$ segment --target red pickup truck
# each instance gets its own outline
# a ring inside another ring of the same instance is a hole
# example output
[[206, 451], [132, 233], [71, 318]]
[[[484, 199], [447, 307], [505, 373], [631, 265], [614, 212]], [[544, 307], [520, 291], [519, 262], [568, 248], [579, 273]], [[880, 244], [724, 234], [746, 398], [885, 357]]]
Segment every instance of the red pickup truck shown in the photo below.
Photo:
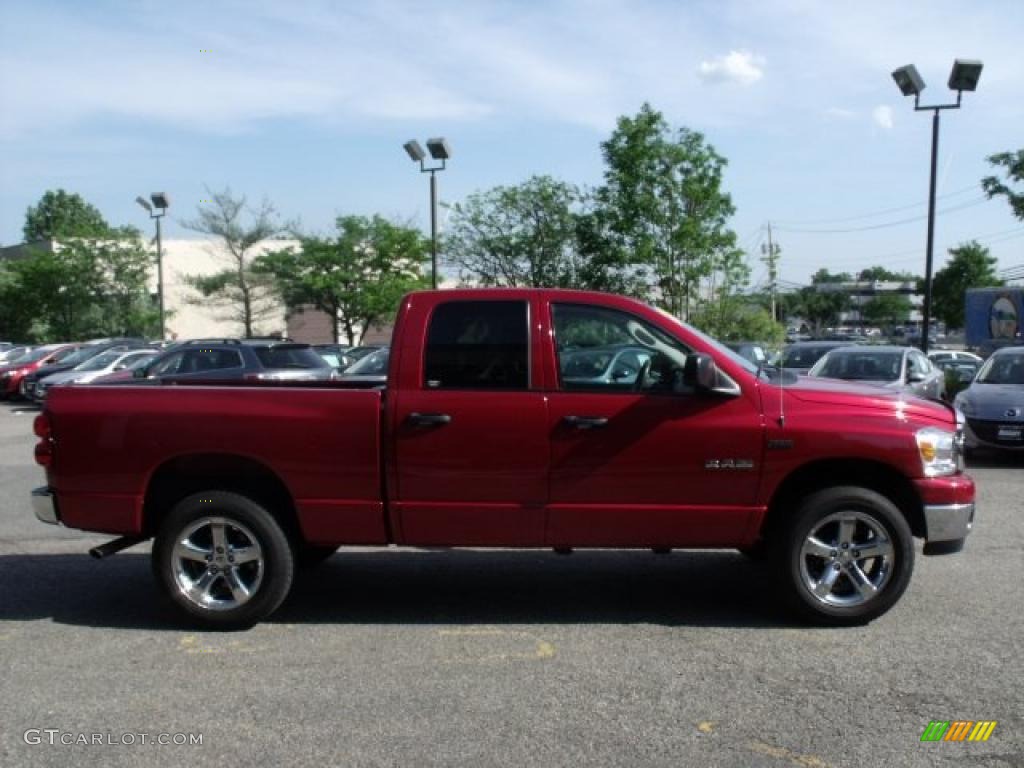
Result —
[[959, 551], [973, 523], [975, 487], [963, 470], [962, 424], [947, 405], [846, 383], [765, 372], [698, 331], [635, 300], [597, 293], [530, 289], [482, 289], [415, 293], [403, 298], [396, 321], [386, 387], [355, 389], [341, 381], [269, 386], [55, 387], [36, 423], [36, 460], [46, 468], [47, 485], [32, 492], [35, 515], [45, 522], [122, 536], [91, 552], [101, 557], [152, 536], [156, 579], [173, 604], [208, 627], [245, 627], [271, 614], [288, 595], [296, 566], [322, 559], [343, 545], [578, 548], [735, 548], [768, 561], [789, 603], [807, 618], [832, 625], [858, 624], [879, 616], [898, 600], [912, 576], [915, 536], [925, 540], [924, 555]]

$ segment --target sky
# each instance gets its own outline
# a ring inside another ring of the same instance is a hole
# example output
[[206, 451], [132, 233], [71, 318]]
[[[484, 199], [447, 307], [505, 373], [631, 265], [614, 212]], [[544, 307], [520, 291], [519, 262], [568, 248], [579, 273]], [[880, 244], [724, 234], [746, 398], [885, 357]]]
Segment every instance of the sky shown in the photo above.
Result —
[[1003, 199], [985, 200], [978, 182], [992, 171], [986, 156], [1024, 147], [1024, 4], [1018, 0], [859, 2], [687, 0], [418, 0], [244, 0], [153, 2], [0, 0], [0, 245], [19, 243], [26, 209], [55, 187], [79, 193], [116, 225], [150, 226], [134, 197], [165, 190], [172, 198], [164, 237], [196, 237], [182, 226], [214, 191], [228, 188], [256, 203], [265, 198], [309, 232], [327, 232], [339, 214], [379, 214], [429, 229], [429, 184], [400, 146], [407, 140], [445, 136], [453, 157], [438, 178], [442, 202], [457, 203], [470, 194], [544, 174], [588, 188], [602, 183], [601, 145], [622, 115], [634, 115], [647, 101], [673, 125], [698, 131], [729, 161], [724, 184], [738, 210], [730, 223], [749, 255], [755, 286], [767, 278], [759, 253], [771, 223], [783, 285], [805, 284], [818, 268], [852, 272], [874, 264], [924, 274], [931, 117], [900, 94], [889, 74], [898, 66], [914, 62], [926, 82], [923, 104], [954, 101], [945, 84], [954, 58], [981, 59], [985, 64], [977, 92], [964, 94], [962, 109], [943, 112], [939, 153], [936, 270], [946, 261], [948, 248], [975, 237], [990, 248], [1003, 270], [1024, 264], [1024, 227]]

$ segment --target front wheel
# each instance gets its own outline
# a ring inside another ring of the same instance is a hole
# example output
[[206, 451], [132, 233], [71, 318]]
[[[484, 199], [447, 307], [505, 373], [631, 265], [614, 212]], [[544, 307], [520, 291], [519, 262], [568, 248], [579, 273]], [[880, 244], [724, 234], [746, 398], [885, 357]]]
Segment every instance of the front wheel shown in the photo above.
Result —
[[211, 628], [232, 629], [250, 626], [267, 617], [283, 602], [291, 586], [294, 568], [293, 555], [286, 536], [274, 517], [261, 505], [242, 495], [224, 491], [206, 491], [189, 496], [178, 503], [162, 523], [153, 547], [153, 565], [157, 581], [171, 602], [191, 618]]
[[913, 568], [913, 537], [905, 518], [891, 501], [877, 492], [858, 487], [834, 487], [817, 492], [805, 498], [791, 522], [776, 540], [774, 556], [783, 591], [793, 608], [803, 617], [820, 624], [839, 626], [863, 624], [883, 614], [896, 603], [907, 587]]

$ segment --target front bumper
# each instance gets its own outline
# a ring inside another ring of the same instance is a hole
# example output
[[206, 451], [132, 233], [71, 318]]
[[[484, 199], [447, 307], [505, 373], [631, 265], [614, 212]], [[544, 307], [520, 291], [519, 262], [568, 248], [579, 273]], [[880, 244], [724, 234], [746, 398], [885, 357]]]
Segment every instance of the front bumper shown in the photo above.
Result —
[[971, 418], [967, 420], [965, 427], [965, 435], [966, 447], [971, 449], [982, 448], [990, 448], [1011, 451], [1024, 451], [1024, 440], [1018, 439], [1004, 439], [999, 437], [1001, 426], [1024, 429], [1024, 423], [1014, 421], [1007, 419], [1002, 421], [992, 420], [984, 420]]
[[45, 523], [55, 525], [60, 524], [60, 517], [56, 497], [49, 488], [44, 486], [34, 489], [31, 493], [31, 499], [33, 511], [38, 520]]
[[938, 505], [927, 505], [923, 507], [926, 526], [926, 542], [937, 542], [956, 541], [965, 539], [972, 529], [975, 510], [974, 501], [969, 503]]

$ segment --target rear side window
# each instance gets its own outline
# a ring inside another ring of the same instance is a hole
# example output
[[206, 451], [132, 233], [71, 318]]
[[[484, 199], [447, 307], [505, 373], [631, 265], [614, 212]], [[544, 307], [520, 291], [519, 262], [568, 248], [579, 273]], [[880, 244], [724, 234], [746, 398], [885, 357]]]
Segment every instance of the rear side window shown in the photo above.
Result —
[[435, 310], [430, 322], [425, 353], [425, 386], [429, 388], [486, 389], [527, 389], [529, 385], [528, 310], [525, 301], [465, 301], [440, 304]]
[[185, 353], [183, 362], [177, 373], [197, 373], [208, 371], [242, 367], [242, 361], [239, 353], [231, 350], [211, 349], [190, 350]]
[[304, 369], [330, 367], [330, 364], [311, 347], [306, 345], [276, 345], [274, 346], [255, 347], [254, 351], [261, 364], [266, 368], [279, 369]]

